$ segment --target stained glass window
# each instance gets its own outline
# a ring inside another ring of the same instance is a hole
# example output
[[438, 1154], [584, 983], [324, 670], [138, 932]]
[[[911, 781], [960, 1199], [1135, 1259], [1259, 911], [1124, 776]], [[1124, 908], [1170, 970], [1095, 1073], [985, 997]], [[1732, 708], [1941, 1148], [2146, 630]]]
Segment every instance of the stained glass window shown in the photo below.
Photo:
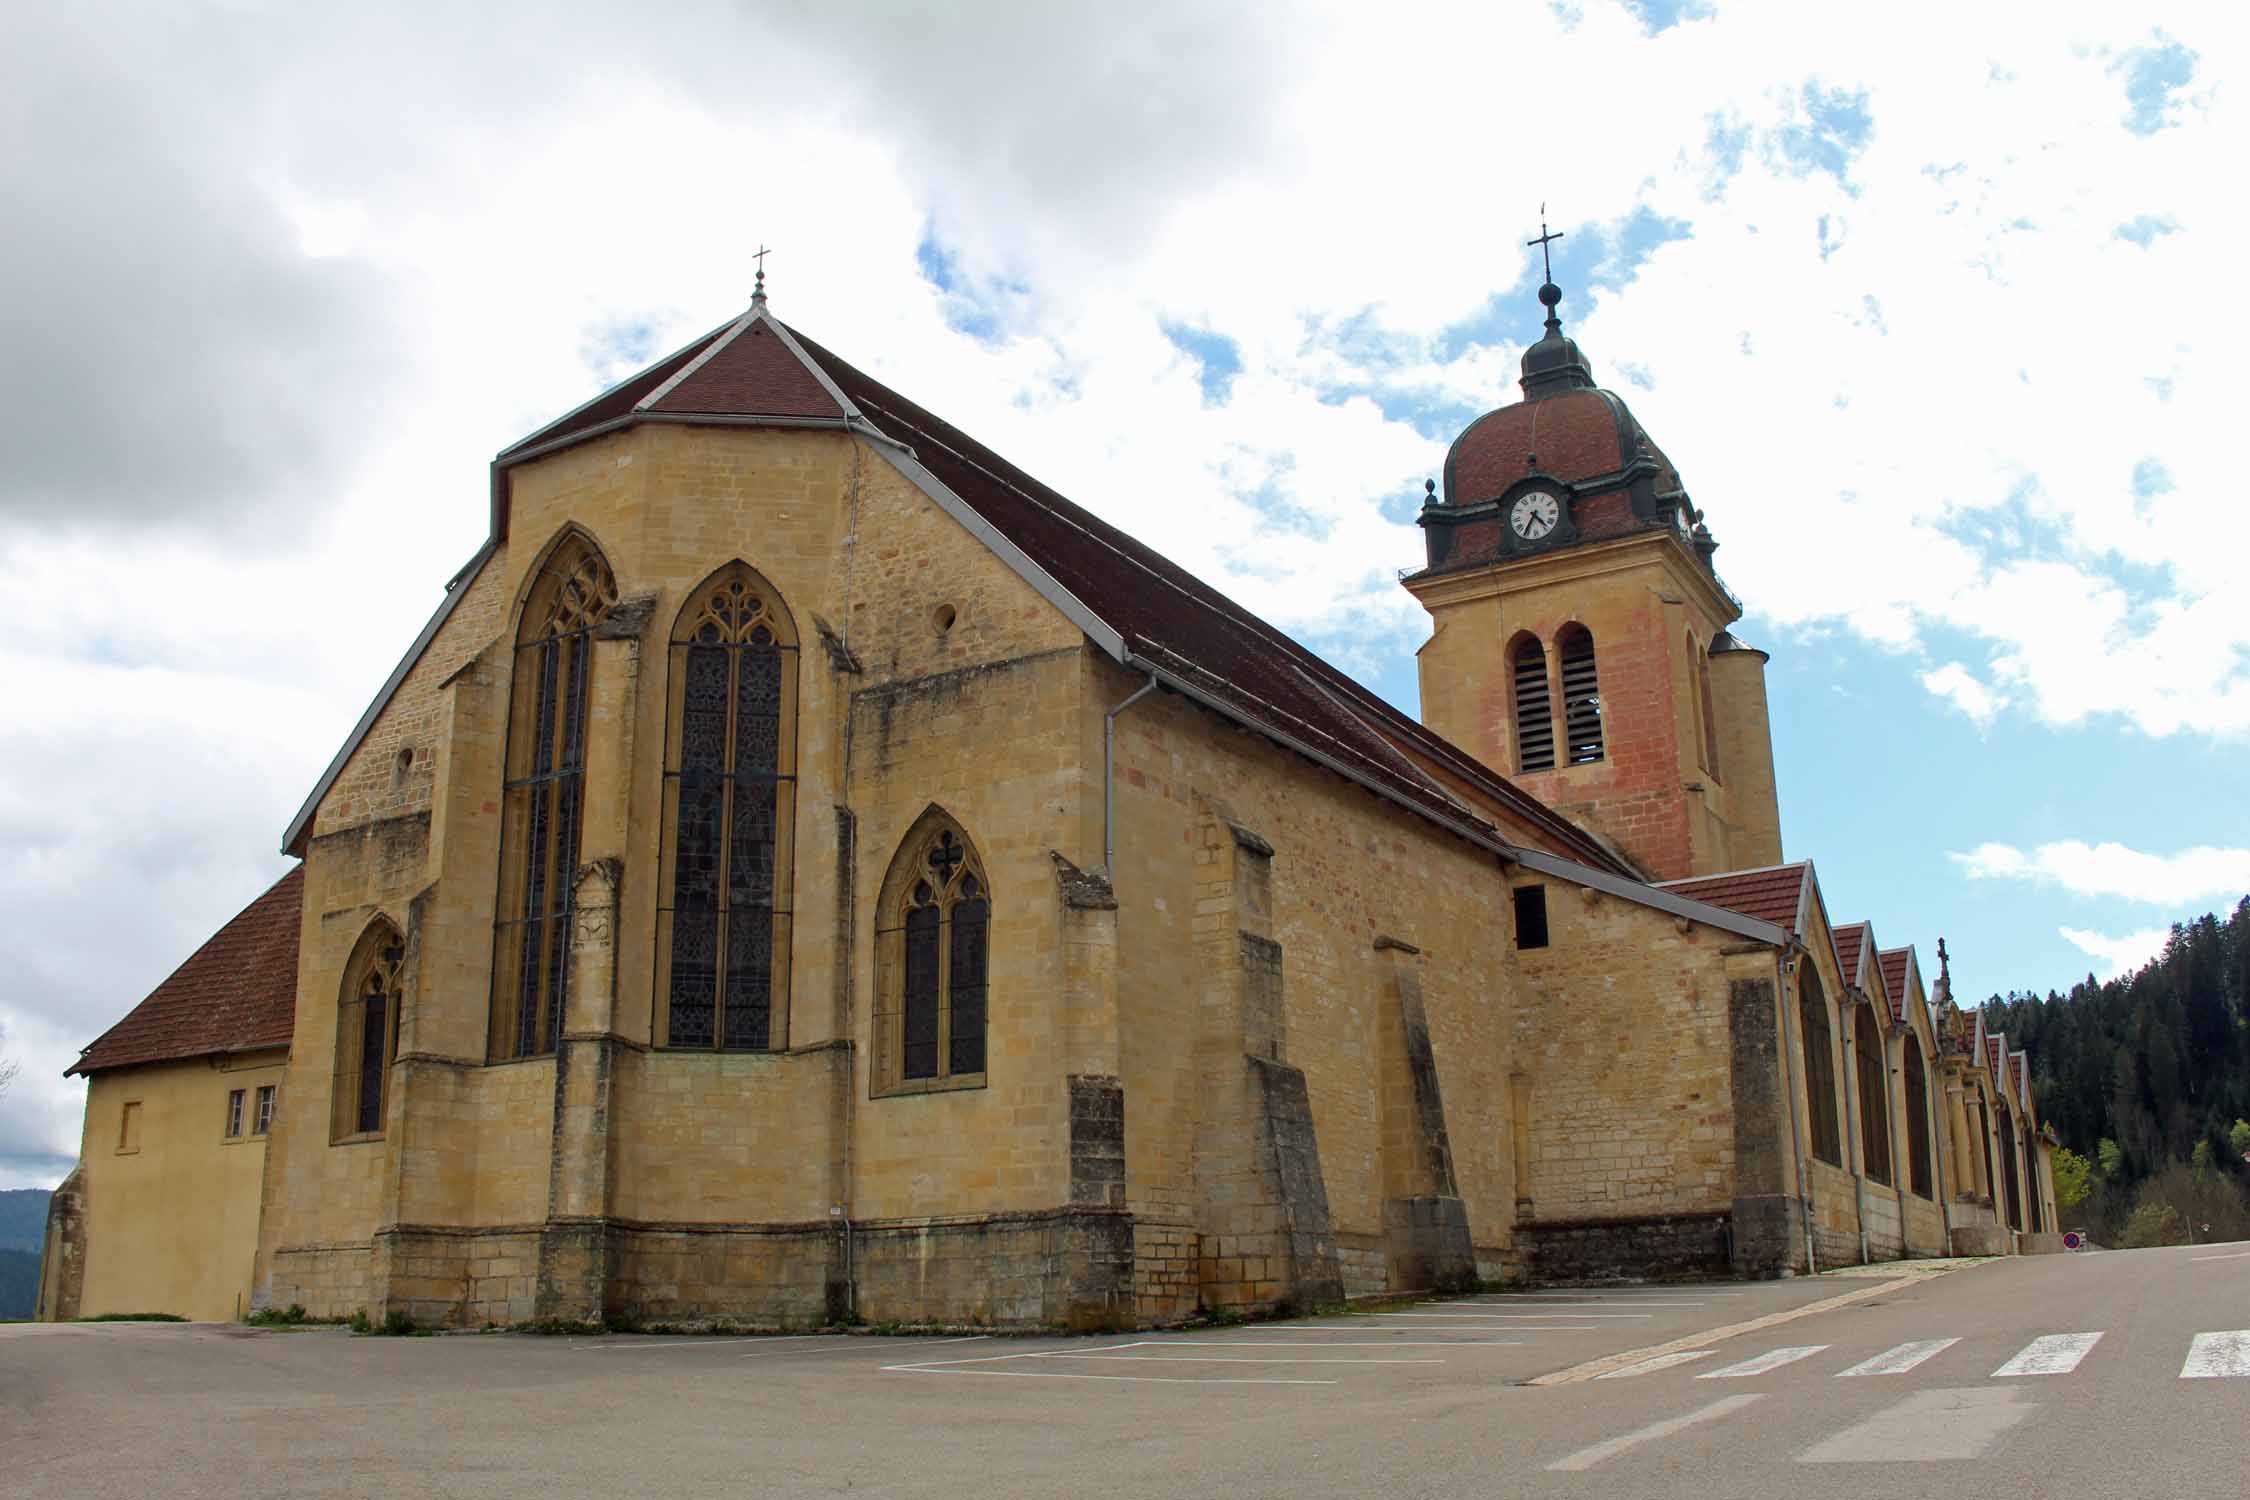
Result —
[[1905, 1040], [1904, 1088], [1908, 1130], [1909, 1185], [1912, 1192], [1925, 1198], [1933, 1198], [1930, 1153], [1929, 1095], [1926, 1070], [1918, 1039], [1910, 1033]]
[[572, 533], [555, 547], [533, 582], [518, 629], [503, 818], [503, 854], [489, 1056], [495, 1061], [551, 1053], [558, 1043], [566, 1007], [572, 887], [578, 867], [593, 631], [617, 600], [616, 582], [600, 553], [583, 537]]
[[387, 921], [377, 920], [363, 936], [346, 971], [346, 983], [339, 1009], [336, 1042], [336, 1062], [332, 1084], [331, 1141], [380, 1133], [385, 1129], [388, 1072], [395, 1051], [403, 949], [397, 930]]
[[903, 844], [884, 886], [884, 920], [878, 931], [880, 998], [876, 1015], [881, 1087], [891, 1090], [970, 1085], [981, 1082], [987, 1066], [990, 895], [978, 858], [952, 820], [932, 809]]
[[1841, 1138], [1838, 1119], [1835, 1066], [1827, 1005], [1818, 975], [1808, 966], [1803, 978], [1800, 997], [1802, 1047], [1804, 1058], [1814, 1156], [1840, 1167], [1842, 1163]]
[[1872, 1180], [1885, 1185], [1892, 1183], [1890, 1136], [1888, 1113], [1887, 1074], [1883, 1062], [1883, 1047], [1872, 1010], [1863, 1009], [1856, 1015], [1854, 1028], [1864, 1172]]
[[672, 640], [673, 701], [667, 769], [670, 847], [660, 911], [659, 992], [664, 1009], [662, 1033], [668, 1046], [755, 1050], [786, 1048], [785, 973], [787, 959], [789, 834], [794, 785], [795, 635], [771, 587], [740, 563], [731, 565], [696, 590], [683, 610]]

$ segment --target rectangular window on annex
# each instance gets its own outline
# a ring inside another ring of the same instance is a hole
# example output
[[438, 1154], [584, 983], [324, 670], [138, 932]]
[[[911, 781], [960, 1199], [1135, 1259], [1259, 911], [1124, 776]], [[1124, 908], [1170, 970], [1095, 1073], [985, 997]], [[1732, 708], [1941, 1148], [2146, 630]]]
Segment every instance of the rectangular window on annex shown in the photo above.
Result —
[[227, 1139], [239, 1138], [243, 1132], [246, 1097], [246, 1090], [236, 1089], [229, 1092], [227, 1105], [225, 1135]]
[[1517, 949], [1539, 949], [1549, 945], [1548, 917], [1544, 886], [1527, 886], [1514, 889], [1512, 893], [1516, 933]]
[[124, 1102], [121, 1112], [117, 1152], [122, 1155], [137, 1152], [141, 1149], [142, 1101], [132, 1100]]
[[258, 1088], [256, 1094], [256, 1109], [253, 1135], [263, 1136], [269, 1132], [275, 1105], [275, 1085], [265, 1085]]

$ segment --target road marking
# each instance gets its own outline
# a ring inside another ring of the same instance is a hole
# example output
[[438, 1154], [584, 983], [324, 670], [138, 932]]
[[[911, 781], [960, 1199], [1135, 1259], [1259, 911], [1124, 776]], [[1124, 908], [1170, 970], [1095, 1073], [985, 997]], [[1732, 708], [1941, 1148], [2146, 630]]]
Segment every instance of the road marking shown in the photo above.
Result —
[[1718, 1370], [1707, 1372], [1696, 1378], [1702, 1379], [1729, 1378], [1744, 1378], [1761, 1375], [1819, 1353], [1830, 1346], [1824, 1345], [1781, 1348]]
[[1509, 1324], [1496, 1327], [1489, 1325], [1455, 1325], [1445, 1324], [1392, 1329], [1377, 1325], [1340, 1326], [1327, 1324], [1273, 1324], [1243, 1331], [1264, 1333], [1287, 1332], [1395, 1332], [1399, 1334], [1438, 1332], [1478, 1332], [1601, 1331], [1598, 1324]]
[[1643, 1299], [1604, 1299], [1573, 1301], [1536, 1301], [1528, 1299], [1521, 1301], [1488, 1301], [1466, 1302], [1454, 1305], [1469, 1307], [1501, 1307], [1505, 1306], [1563, 1308], [1632, 1306], [1674, 1309], [1695, 1308], [1706, 1306], [1705, 1302], [1662, 1302]]
[[[1526, 1341], [1518, 1340], [1332, 1340], [1294, 1341], [1294, 1346], [1322, 1348], [1345, 1347], [1364, 1347], [1369, 1348], [1522, 1346]], [[1255, 1347], [1241, 1339], [1223, 1340], [1167, 1340], [1149, 1340], [1153, 1344], [1172, 1346], [1213, 1347]], [[1285, 1341], [1276, 1347], [1290, 1347], [1293, 1341]]]
[[1944, 1350], [1959, 1342], [1958, 1338], [1940, 1339], [1905, 1343], [1839, 1373], [1838, 1378], [1902, 1374], [1912, 1370]]
[[2250, 1258], [2250, 1251], [2217, 1255], [2211, 1255], [2191, 1257], [2193, 1261], [2199, 1262], [2229, 1260], [2240, 1258]]
[[2250, 1330], [2232, 1331], [2199, 1333], [2192, 1342], [2189, 1353], [2180, 1373], [2180, 1379], [2250, 1377]]
[[2103, 1336], [2101, 1332], [2047, 1335], [2035, 1339], [2010, 1360], [1992, 1372], [1993, 1378], [2023, 1376], [2062, 1375], [2073, 1371]]
[[[1528, 1384], [1537, 1386], [1577, 1383], [1599, 1377], [1609, 1370], [1689, 1345], [1706, 1345], [1885, 1295], [1922, 1278], [1886, 1279], [1845, 1293], [1774, 1313], [1688, 1335], [1673, 1341], [1591, 1360], [1534, 1378]], [[1930, 1275], [1951, 1274], [1957, 1267]]]
[[795, 1355], [807, 1356], [835, 1352], [845, 1352], [855, 1346], [863, 1350], [893, 1351], [903, 1344], [921, 1345], [926, 1347], [989, 1339], [991, 1335], [969, 1335], [940, 1338], [910, 1337], [876, 1341], [870, 1341], [862, 1337], [844, 1337], [837, 1340], [835, 1347], [800, 1351], [777, 1350], [746, 1353], [736, 1357], [744, 1360]]
[[1626, 1378], [1655, 1372], [1709, 1356], [1716, 1351], [1706, 1349], [1664, 1353], [1611, 1371], [1596, 1378], [1602, 1379]]
[[1549, 1471], [1583, 1471], [1635, 1447], [1726, 1416], [1765, 1398], [1759, 1394], [1743, 1394], [1724, 1398], [1696, 1411], [1663, 1421], [1579, 1451], [1548, 1465]]
[[572, 1340], [570, 1347], [574, 1349], [603, 1349], [613, 1352], [623, 1352], [691, 1346], [696, 1347], [711, 1347], [740, 1343], [766, 1344], [814, 1339], [844, 1340], [846, 1335], [824, 1333], [804, 1335], [756, 1335], [703, 1337], [642, 1342], [619, 1342], [613, 1339]]
[[1862, 1424], [1831, 1436], [1798, 1456], [1799, 1463], [1858, 1463], [1958, 1461], [1979, 1458], [2002, 1434], [2029, 1418], [2038, 1406], [2022, 1399], [2022, 1388], [1980, 1387], [1926, 1390], [1907, 1397]]

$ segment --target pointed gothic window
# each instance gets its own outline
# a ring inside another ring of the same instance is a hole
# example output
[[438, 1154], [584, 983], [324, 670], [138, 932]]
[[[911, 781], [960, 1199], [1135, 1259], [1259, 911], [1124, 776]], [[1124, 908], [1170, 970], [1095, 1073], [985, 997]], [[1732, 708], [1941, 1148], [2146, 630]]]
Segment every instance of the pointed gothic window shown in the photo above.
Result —
[[1603, 711], [1599, 694], [1593, 638], [1585, 627], [1573, 624], [1564, 628], [1557, 636], [1557, 650], [1560, 663], [1565, 730], [1566, 763], [1573, 766], [1602, 760], [1604, 753]]
[[1887, 1082], [1881, 1038], [1872, 1008], [1861, 1008], [1854, 1016], [1854, 1046], [1859, 1097], [1862, 1158], [1865, 1174], [1872, 1180], [1888, 1186], [1892, 1181]]
[[659, 903], [657, 994], [664, 1013], [659, 1032], [667, 1046], [744, 1051], [786, 1049], [791, 834], [793, 829], [797, 639], [789, 616], [772, 587], [739, 561], [721, 570], [691, 595], [672, 633], [665, 795], [667, 838]]
[[884, 883], [878, 931], [877, 1092], [906, 1092], [982, 1085], [986, 1069], [987, 989], [991, 896], [980, 860], [957, 824], [934, 807], [922, 817], [903, 845]]
[[565, 1006], [572, 888], [578, 865], [593, 631], [617, 600], [617, 584], [604, 558], [588, 539], [572, 531], [555, 546], [531, 584], [517, 633], [506, 766], [502, 853], [488, 1055], [494, 1062], [553, 1052], [559, 1038]]
[[1841, 1138], [1838, 1120], [1836, 1074], [1828, 1008], [1818, 974], [1807, 962], [1800, 988], [1801, 1036], [1814, 1156], [1835, 1166], [1842, 1166]]
[[1933, 1198], [1928, 1084], [1919, 1039], [1909, 1033], [1905, 1041], [1904, 1089], [1908, 1131], [1909, 1187], [1913, 1193], [1925, 1198]]
[[339, 1007], [331, 1101], [331, 1143], [377, 1135], [385, 1130], [387, 1083], [396, 1048], [403, 944], [395, 926], [380, 918], [363, 935], [346, 970], [346, 981]]
[[1527, 635], [1519, 638], [1512, 652], [1512, 678], [1518, 771], [1535, 772], [1551, 770], [1555, 764], [1555, 735], [1544, 646], [1537, 638]]
[[2019, 1164], [2014, 1123], [2011, 1111], [2003, 1107], [1999, 1113], [2000, 1155], [2000, 1169], [2003, 1182], [2007, 1222], [2010, 1227], [2020, 1230], [2024, 1227], [2018, 1169]]

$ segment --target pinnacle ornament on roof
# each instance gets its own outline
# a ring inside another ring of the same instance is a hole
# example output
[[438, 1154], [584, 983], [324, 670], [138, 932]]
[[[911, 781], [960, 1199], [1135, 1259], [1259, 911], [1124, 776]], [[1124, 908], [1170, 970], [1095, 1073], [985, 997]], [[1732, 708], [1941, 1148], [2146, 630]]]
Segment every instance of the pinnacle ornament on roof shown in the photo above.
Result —
[[757, 263], [752, 304], [754, 308], [764, 307], [766, 303], [764, 260], [771, 250], [761, 244], [754, 257]]

